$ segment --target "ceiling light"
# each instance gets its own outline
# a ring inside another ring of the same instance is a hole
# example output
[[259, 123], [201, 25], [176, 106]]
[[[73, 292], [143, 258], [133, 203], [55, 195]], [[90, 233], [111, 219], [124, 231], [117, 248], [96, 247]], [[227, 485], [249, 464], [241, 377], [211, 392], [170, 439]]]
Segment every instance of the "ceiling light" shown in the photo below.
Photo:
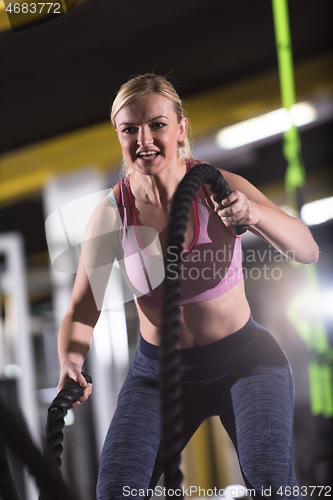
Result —
[[323, 223], [330, 219], [333, 219], [333, 197], [328, 197], [304, 204], [300, 211], [300, 215], [305, 224], [309, 226]]
[[285, 107], [248, 120], [226, 127], [219, 132], [216, 137], [217, 144], [223, 149], [232, 149], [282, 133], [290, 129], [292, 125], [299, 127], [308, 123], [315, 121], [317, 117], [317, 112], [313, 105], [307, 102], [303, 102], [294, 105], [289, 112]]

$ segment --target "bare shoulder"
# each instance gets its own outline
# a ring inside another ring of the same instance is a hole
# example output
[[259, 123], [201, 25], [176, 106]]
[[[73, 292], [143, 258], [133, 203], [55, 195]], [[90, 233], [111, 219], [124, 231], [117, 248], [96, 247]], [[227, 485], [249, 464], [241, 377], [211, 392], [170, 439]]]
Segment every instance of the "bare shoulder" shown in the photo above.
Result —
[[118, 203], [119, 203], [119, 194], [120, 186], [120, 182], [118, 182], [111, 190], [111, 191], [115, 198]]
[[258, 191], [256, 187], [251, 184], [248, 180], [241, 176], [232, 172], [226, 170], [220, 169], [218, 169], [222, 174], [229, 186], [231, 190], [231, 191], [238, 190], [242, 190], [242, 188], [249, 188], [251, 187]]
[[[255, 190], [259, 192], [255, 187], [244, 178], [238, 175], [226, 170], [217, 168], [221, 173], [228, 184], [230, 188], [231, 192], [232, 191], [238, 190], [244, 192], [245, 195], [246, 193], [244, 191], [244, 187], [247, 191], [251, 185]], [[197, 161], [198, 164], [208, 164], [208, 162], [202, 161]], [[208, 191], [211, 196], [212, 194], [210, 190], [209, 190], [208, 186], [206, 186], [207, 190]]]
[[[119, 217], [117, 209], [108, 196], [106, 196], [97, 206], [94, 210], [91, 216], [85, 232], [85, 239], [87, 239], [107, 234], [110, 234], [119, 228]], [[113, 189], [112, 187], [112, 192], [118, 203], [119, 195], [119, 182]]]
[[[264, 194], [246, 179], [239, 175], [223, 169], [218, 169], [221, 173], [228, 184], [231, 191], [239, 191], [243, 193], [250, 199], [253, 201], [276, 206], [267, 198], [266, 198]], [[204, 164], [208, 162], [203, 161], [199, 161], [198, 164]]]
[[[231, 191], [238, 191], [242, 193], [250, 200], [256, 203], [264, 205], [276, 210], [280, 212], [285, 214], [286, 213], [282, 210], [270, 200], [257, 188], [246, 179], [239, 175], [229, 171], [222, 169], [218, 169], [221, 173], [228, 184]], [[197, 162], [201, 164], [203, 163], [208, 163], [204, 161]], [[207, 189], [210, 195], [211, 194], [207, 185]]]
[[231, 191], [238, 191], [243, 193], [252, 201], [274, 209], [282, 213], [286, 213], [282, 210], [270, 200], [256, 187], [243, 177], [237, 174], [225, 170], [219, 169], [229, 186]]
[[[225, 179], [229, 186], [232, 191], [239, 188], [235, 186], [240, 186], [244, 183], [245, 185], [246, 183], [250, 185], [250, 182], [249, 184], [247, 180], [242, 177], [229, 171], [215, 167], [218, 171], [219, 170]], [[204, 164], [209, 164], [208, 162], [200, 160], [195, 160], [197, 164], [201, 165]]]

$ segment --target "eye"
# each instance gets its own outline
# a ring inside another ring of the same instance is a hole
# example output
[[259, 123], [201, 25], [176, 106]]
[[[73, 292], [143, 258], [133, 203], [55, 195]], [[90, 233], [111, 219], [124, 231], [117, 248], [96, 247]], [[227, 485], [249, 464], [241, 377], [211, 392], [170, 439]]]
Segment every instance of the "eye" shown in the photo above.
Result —
[[152, 124], [151, 127], [153, 129], [159, 129], [164, 127], [165, 125], [166, 127], [166, 124], [162, 122], [156, 122]]
[[135, 127], [127, 127], [123, 129], [122, 128], [122, 133], [129, 134], [131, 134], [135, 133], [136, 130]]

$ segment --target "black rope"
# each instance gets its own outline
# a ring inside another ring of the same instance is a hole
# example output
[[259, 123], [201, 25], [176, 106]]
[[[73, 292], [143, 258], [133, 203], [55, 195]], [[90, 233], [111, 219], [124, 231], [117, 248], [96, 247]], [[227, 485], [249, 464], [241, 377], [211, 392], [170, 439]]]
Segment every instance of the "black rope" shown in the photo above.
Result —
[[[216, 168], [208, 164], [197, 164], [189, 170], [179, 184], [173, 197], [170, 209], [165, 248], [165, 277], [163, 285], [163, 292], [161, 318], [160, 367], [160, 396], [162, 428], [162, 455], [164, 475], [164, 484], [166, 491], [170, 490], [170, 495], [167, 494], [167, 498], [174, 496], [176, 490], [181, 488], [183, 476], [180, 469], [181, 453], [183, 445], [182, 440], [182, 401], [179, 366], [180, 354], [177, 348], [179, 340], [180, 323], [179, 319], [180, 311], [179, 305], [181, 301], [180, 259], [189, 213], [189, 208], [196, 192], [203, 183], [207, 184], [212, 192], [214, 200], [222, 207], [221, 200], [230, 194], [230, 189], [222, 175]], [[234, 226], [235, 234], [241, 234], [247, 230], [249, 226]], [[172, 267], [167, 256], [167, 249], [172, 247]], [[175, 274], [178, 270], [178, 278], [174, 279]], [[177, 261], [173, 260], [176, 253]]]
[[[69, 491], [67, 486], [62, 479], [60, 473], [49, 460], [45, 457], [34, 443], [28, 430], [22, 415], [18, 415], [18, 411], [12, 412], [8, 408], [0, 401], [0, 437], [15, 454], [22, 464], [25, 464], [30, 474], [35, 477], [37, 486], [41, 491], [45, 491], [44, 500], [74, 500], [75, 498]], [[15, 489], [13, 485], [10, 485], [8, 480], [4, 488], [0, 493], [5, 500], [18, 500], [18, 493], [15, 497]]]
[[[0, 438], [0, 500], [19, 500], [19, 496], [16, 486], [15, 488], [12, 472], [10, 467], [8, 453], [8, 449], [4, 440], [5, 439]], [[0, 420], [1, 422], [1, 415]]]
[[[63, 446], [62, 444], [64, 437], [62, 430], [65, 424], [64, 419], [68, 411], [79, 399], [83, 394], [84, 388], [73, 380], [70, 380], [57, 395], [49, 407], [45, 432], [44, 455], [45, 459], [52, 464], [55, 470], [58, 470], [58, 474], [60, 477], [61, 455], [63, 451]], [[48, 494], [41, 489], [39, 500], [48, 500]], [[88, 383], [92, 383], [92, 379], [89, 375], [82, 373]]]
[[[6, 500], [20, 500], [13, 482], [6, 457], [6, 447], [10, 448], [21, 462], [26, 465], [30, 474], [35, 477], [40, 493], [39, 500], [77, 500], [77, 496], [69, 490], [60, 473], [63, 435], [62, 430], [65, 424], [64, 418], [70, 408], [83, 394], [83, 389], [76, 381], [71, 381], [60, 391], [49, 407], [46, 428], [44, 455], [34, 443], [28, 430], [23, 416], [17, 407], [12, 411], [0, 400], [0, 464], [6, 468], [1, 470], [0, 497]], [[91, 383], [91, 376], [83, 374], [88, 382]]]
[[[59, 469], [61, 465], [61, 455], [63, 451], [63, 434], [62, 430], [65, 424], [64, 418], [69, 410], [73, 405], [83, 394], [83, 388], [78, 383], [71, 379], [58, 394], [49, 407], [48, 412], [45, 434], [44, 455]], [[92, 379], [89, 375], [83, 374], [87, 382], [91, 383]]]

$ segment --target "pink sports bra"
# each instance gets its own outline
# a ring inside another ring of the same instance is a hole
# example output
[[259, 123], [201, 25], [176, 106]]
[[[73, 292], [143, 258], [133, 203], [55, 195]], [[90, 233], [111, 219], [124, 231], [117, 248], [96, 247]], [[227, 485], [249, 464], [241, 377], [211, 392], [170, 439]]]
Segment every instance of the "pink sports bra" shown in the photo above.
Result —
[[[235, 286], [243, 278], [242, 267], [242, 260], [241, 237], [230, 234], [219, 217], [214, 211], [214, 206], [203, 184], [196, 193], [192, 202], [196, 223], [196, 232], [194, 240], [188, 250], [182, 252], [180, 269], [182, 286], [182, 298], [181, 305], [209, 300], [225, 293]], [[152, 308], [157, 308], [161, 307], [162, 282], [164, 277], [164, 267], [162, 251], [156, 230], [137, 225], [134, 209], [129, 175], [121, 179], [120, 184], [118, 208], [121, 221], [123, 226], [120, 235], [123, 260], [121, 267], [139, 305]], [[174, 248], [170, 247], [164, 251], [172, 275], [177, 278]], [[114, 197], [111, 192], [109, 196], [114, 203]], [[187, 169], [192, 167], [187, 160]]]

